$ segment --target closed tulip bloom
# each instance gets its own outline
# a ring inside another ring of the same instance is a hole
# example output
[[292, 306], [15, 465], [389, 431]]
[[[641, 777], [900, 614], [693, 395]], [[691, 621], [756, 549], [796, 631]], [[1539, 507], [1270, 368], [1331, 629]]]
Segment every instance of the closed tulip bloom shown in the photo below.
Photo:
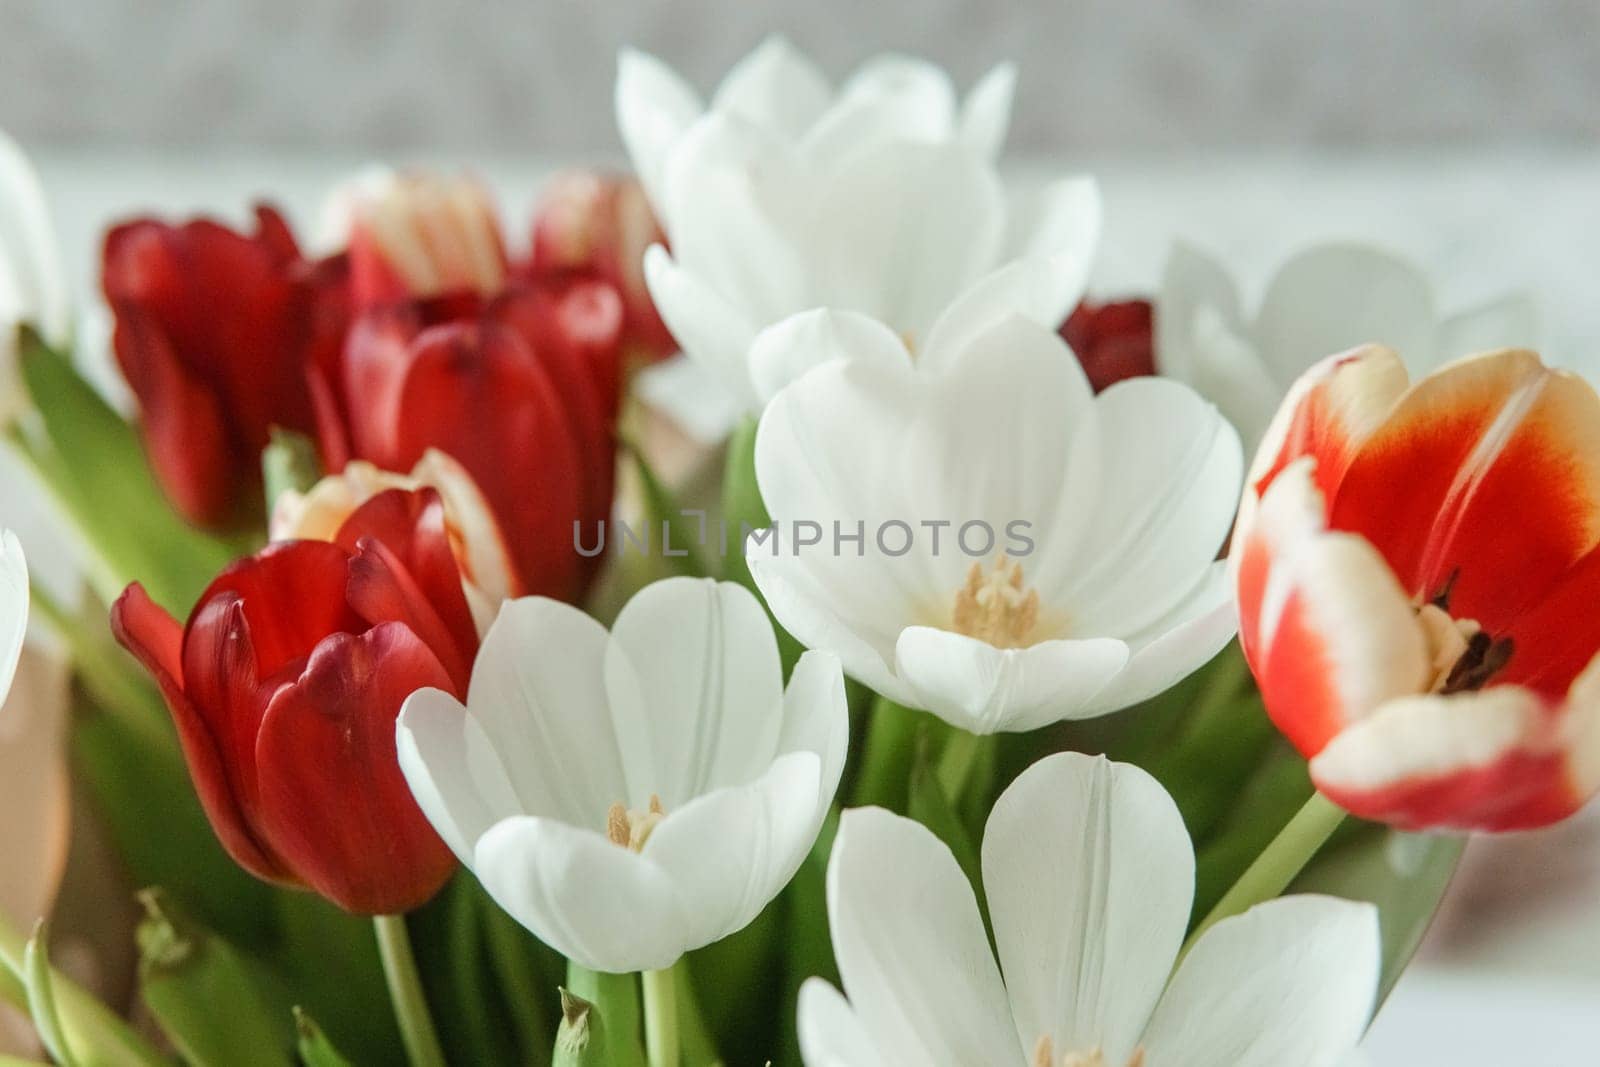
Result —
[[1413, 829], [1512, 830], [1544, 825], [1572, 813], [1600, 788], [1600, 550], [1600, 400], [1581, 378], [1546, 368], [1532, 352], [1509, 350], [1469, 357], [1410, 384], [1400, 357], [1388, 348], [1369, 346], [1329, 357], [1301, 378], [1267, 433], [1246, 485], [1233, 552], [1242, 644], [1272, 719], [1309, 761], [1312, 780], [1327, 797], [1359, 816]]
[[341, 344], [346, 318], [342, 266], [336, 261], [313, 263], [303, 258], [285, 221], [274, 209], [258, 207], [255, 231], [245, 235], [203, 218], [174, 226], [149, 218], [114, 226], [105, 239], [102, 284], [115, 321], [113, 341], [118, 362], [140, 406], [140, 430], [153, 467], [172, 503], [190, 520], [210, 527], [237, 521], [260, 509], [260, 454], [275, 426], [309, 433], [314, 424], [305, 371]]
[[350, 184], [337, 200], [348, 219], [330, 226], [347, 231], [353, 301], [358, 309], [462, 293], [490, 297], [505, 285], [507, 265], [498, 219], [487, 190], [474, 178], [419, 172], [373, 172]]
[[412, 471], [432, 449], [451, 457], [471, 478], [495, 517], [515, 574], [509, 588], [571, 600], [582, 595], [600, 560], [580, 557], [573, 542], [575, 521], [589, 529], [610, 514], [615, 473], [615, 426], [620, 397], [622, 308], [615, 291], [600, 282], [578, 282], [556, 286], [519, 284], [486, 301], [470, 293], [368, 311], [357, 319], [342, 350], [316, 370], [319, 436], [325, 466], [341, 471], [351, 459], [366, 460], [390, 472]]
[[498, 903], [535, 935], [583, 967], [606, 972], [656, 970], [749, 924], [789, 881], [812, 846], [838, 785], [849, 735], [844, 689], [837, 662], [826, 654], [806, 653], [785, 690], [774, 634], [758, 601], [737, 585], [681, 577], [648, 585], [625, 606], [610, 632], [578, 609], [539, 597], [508, 602], [483, 643], [465, 707], [451, 693], [427, 689], [408, 700], [398, 726], [400, 762], [424, 812]]
[[973, 890], [949, 849], [923, 825], [874, 807], [845, 812], [829, 863], [827, 889], [829, 927], [845, 995], [818, 977], [802, 986], [798, 1011], [800, 1048], [807, 1067], [919, 1067], [924, 1064], [981, 1064], [1009, 1067], [1335, 1067], [1356, 1047], [1372, 1011], [1379, 973], [1379, 929], [1373, 906], [1313, 895], [1270, 900], [1209, 929], [1179, 963], [1194, 891], [1194, 855], [1178, 808], [1153, 777], [1134, 767], [1069, 752], [1047, 757], [1024, 771], [996, 801], [983, 835], [980, 867], [993, 931], [993, 952]]
[[439, 497], [428, 490], [380, 492], [354, 511], [331, 540], [276, 543], [226, 569], [205, 591], [184, 626], [151, 601], [136, 583], [112, 607], [113, 632], [157, 680], [173, 717], [196, 790], [220, 842], [240, 865], [264, 880], [312, 889], [348, 911], [395, 915], [429, 900], [454, 869], [453, 857], [415, 805], [395, 760], [394, 725], [405, 697], [423, 686], [464, 694], [477, 642]]
[[[815, 367], [776, 395], [760, 424], [755, 445], [755, 469], [766, 508], [781, 523], [777, 537], [746, 542], [746, 561], [777, 620], [804, 645], [837, 653], [849, 674], [899, 703], [929, 711], [970, 732], [1020, 731], [1115, 711], [1161, 692], [1215, 655], [1231, 636], [1235, 625], [1224, 566], [1215, 559], [1233, 519], [1243, 462], [1236, 435], [1214, 408], [1179, 383], [1152, 377], [1132, 378], [1093, 396], [1081, 367], [1054, 330], [1016, 314], [986, 319], [982, 302], [951, 308], [915, 358], [889, 328], [860, 316], [824, 311], [796, 317], [762, 334], [751, 354], [753, 366]], [[801, 546], [797, 524], [817, 524], [815, 543]]]

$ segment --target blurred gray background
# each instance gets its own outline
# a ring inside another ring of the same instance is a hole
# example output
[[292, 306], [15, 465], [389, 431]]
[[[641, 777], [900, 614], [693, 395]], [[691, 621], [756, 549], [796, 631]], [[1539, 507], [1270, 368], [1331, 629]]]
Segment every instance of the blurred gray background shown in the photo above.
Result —
[[1600, 140], [1600, 5], [1594, 0], [1254, 0], [1087, 0], [1023, 3], [1010, 0], [829, 0], [783, 5], [721, 0], [245, 0], [0, 0], [0, 124], [28, 142], [58, 145], [328, 147], [379, 153], [415, 150], [616, 154], [609, 88], [618, 44], [636, 43], [666, 58], [703, 88], [770, 29], [782, 29], [838, 76], [872, 51], [895, 46], [945, 63], [965, 85], [1003, 56], [1018, 59], [1023, 73], [1011, 146], [1027, 152], [1110, 152], [1208, 148], [1540, 144]]

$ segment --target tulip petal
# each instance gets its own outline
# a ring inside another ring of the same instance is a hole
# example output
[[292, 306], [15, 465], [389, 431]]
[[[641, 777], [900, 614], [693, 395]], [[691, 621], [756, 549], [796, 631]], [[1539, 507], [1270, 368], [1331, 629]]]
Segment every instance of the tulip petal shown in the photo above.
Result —
[[1318, 532], [1320, 508], [1309, 461], [1301, 460], [1275, 479], [1237, 552], [1240, 558], [1237, 584], [1243, 645], [1272, 720], [1302, 753], [1312, 756], [1343, 728], [1367, 716], [1387, 700], [1426, 689], [1431, 675], [1429, 652], [1412, 603], [1371, 543], [1351, 534]]
[[670, 234], [673, 221], [665, 214], [664, 179], [671, 152], [704, 109], [698, 94], [669, 67], [654, 56], [632, 48], [623, 48], [619, 54], [614, 103], [619, 132], [639, 178]]
[[[1180, 240], [1173, 244], [1164, 267], [1158, 298], [1155, 302], [1156, 361], [1160, 373], [1201, 388], [1198, 378], [1202, 356], [1194, 334], [1200, 312], [1207, 308], [1220, 319], [1223, 326], [1236, 333], [1244, 330], [1237, 292], [1224, 266], [1201, 250]], [[1214, 394], [1202, 389], [1207, 395], [1219, 400]]]
[[1336, 736], [1310, 763], [1313, 780], [1330, 799], [1363, 818], [1379, 820], [1401, 829], [1452, 829], [1462, 831], [1510, 831], [1544, 826], [1576, 812], [1600, 784], [1595, 774], [1596, 742], [1600, 740], [1600, 698], [1592, 682], [1575, 688], [1574, 706], [1564, 712], [1525, 688], [1496, 684], [1480, 691], [1449, 696], [1415, 696], [1390, 701], [1364, 721]]
[[903, 631], [896, 646], [895, 673], [911, 691], [910, 705], [931, 711], [949, 723], [973, 733], [1021, 732], [1094, 713], [1094, 698], [1127, 664], [1130, 650], [1122, 641], [1106, 638], [1043, 641], [1022, 649], [999, 649], [980, 640], [933, 627], [911, 626]]
[[1017, 77], [1017, 67], [1010, 62], [997, 65], [984, 75], [972, 88], [961, 105], [958, 136], [968, 148], [980, 156], [992, 160], [999, 156], [1008, 132]]
[[978, 279], [940, 313], [917, 352], [916, 362], [924, 373], [944, 368], [961, 359], [969, 343], [997, 322], [1016, 314], [1053, 330], [1077, 301], [1087, 278], [1089, 260], [1069, 253], [1028, 256], [1007, 264]]
[[418, 690], [405, 700], [397, 725], [396, 744], [399, 764], [421, 811], [462, 862], [471, 864], [478, 839], [502, 818], [522, 813], [522, 806], [490, 737], [475, 717], [448, 692], [431, 688]]
[[1373, 1010], [1379, 974], [1380, 939], [1375, 907], [1321, 896], [1293, 896], [1272, 900], [1218, 924], [1197, 943], [1172, 980], [1145, 1034], [1145, 1056], [1150, 1064], [1181, 1063], [1189, 1067], [1337, 1067], [1359, 1042]]
[[835, 955], [846, 993], [859, 1021], [878, 1049], [891, 1050], [899, 1063], [1021, 1063], [1023, 1054], [1017, 1046], [1006, 997], [970, 884], [945, 845], [919, 824], [874, 807], [844, 812], [828, 869], [828, 913]]
[[642, 854], [670, 876], [688, 922], [684, 934], [686, 950], [702, 947], [747, 926], [782, 890], [802, 864], [815, 840], [821, 796], [821, 760], [812, 752], [794, 752], [779, 756], [759, 778], [739, 786], [714, 789], [667, 813], [645, 842]]
[[732, 114], [796, 139], [804, 135], [830, 104], [832, 91], [827, 79], [813, 61], [780, 35], [773, 34], [731, 68], [720, 83], [711, 103], [712, 110]]
[[609, 842], [603, 834], [542, 817], [518, 816], [496, 824], [477, 843], [473, 869], [493, 899], [540, 940], [583, 967], [611, 974], [668, 968], [686, 952], [689, 923], [670, 876], [645, 857]]
[[823, 978], [811, 977], [802, 984], [798, 998], [798, 1037], [803, 1061], [810, 1067], [881, 1067], [887, 1062], [874, 1046], [863, 1024], [842, 994]]
[[956, 94], [947, 74], [938, 66], [914, 57], [882, 53], [861, 66], [841, 87], [831, 107], [819, 118], [806, 137], [801, 148], [808, 158], [825, 163], [845, 161], [855, 153], [894, 140], [935, 143], [948, 140], [955, 126]]
[[758, 327], [748, 316], [683, 267], [661, 246], [655, 245], [646, 251], [644, 267], [650, 294], [667, 327], [690, 359], [707, 370], [741, 410], [760, 411], [761, 404], [745, 360], [749, 349], [757, 335]]
[[761, 331], [750, 345], [748, 355], [749, 373], [757, 393], [763, 402], [769, 401], [785, 386], [816, 366], [835, 359], [871, 359], [888, 366], [905, 364], [908, 358], [904, 344], [890, 329], [877, 320], [858, 313], [820, 308], [791, 316]]
[[359, 635], [333, 634], [317, 646], [299, 679], [276, 692], [261, 722], [256, 754], [261, 800], [260, 822], [266, 838], [307, 884], [348, 911], [366, 914], [402, 914], [428, 901], [454, 871], [455, 859], [416, 804], [400, 768], [396, 750], [396, 720], [406, 697], [420, 687], [446, 688], [451, 680], [430, 650], [403, 624], [390, 622]]
[[1532, 352], [1508, 350], [1462, 360], [1416, 384], [1362, 446], [1345, 474], [1332, 505], [1332, 526], [1359, 531], [1377, 546], [1413, 597], [1431, 599], [1448, 589], [1449, 612], [1499, 631], [1554, 584], [1568, 567], [1600, 541], [1600, 399], [1585, 381], [1567, 372], [1547, 370]]
[[820, 783], [816, 825], [819, 830], [837, 791], [848, 751], [850, 730], [849, 713], [839, 660], [827, 652], [809, 650], [802, 654], [793, 670], [784, 695], [784, 718], [778, 745], [779, 753], [814, 752], [820, 760]]
[[1252, 339], [1277, 381], [1289, 383], [1326, 356], [1364, 344], [1381, 343], [1402, 353], [1418, 353], [1429, 359], [1434, 348], [1436, 311], [1431, 287], [1420, 271], [1410, 264], [1376, 248], [1333, 243], [1314, 246], [1290, 259], [1276, 273], [1263, 299]]
[[1010, 209], [1004, 246], [1008, 254], [1023, 257], [1062, 257], [1075, 265], [1074, 285], [1061, 288], [1058, 297], [1063, 303], [1046, 325], [1057, 327], [1082, 297], [1103, 228], [1103, 199], [1097, 179], [1087, 175], [1074, 175], [1054, 180], [1030, 193], [1014, 197], [1015, 202]]
[[1562, 575], [1552, 590], [1499, 635], [1510, 640], [1512, 653], [1502, 669], [1491, 678], [1494, 683], [1522, 685], [1541, 693], [1548, 702], [1560, 702], [1600, 649], [1600, 613], [1594, 609], [1600, 601], [1600, 547], [1589, 552]]
[[631, 795], [613, 722], [606, 712], [605, 661], [609, 636], [603, 626], [577, 608], [546, 598], [530, 597], [506, 602], [485, 638], [474, 667], [469, 694], [469, 709], [494, 747], [506, 760], [505, 769], [524, 812], [603, 830], [610, 805], [621, 802], [642, 807], [648, 796]]
[[982, 867], [996, 943], [1020, 1043], [1029, 1050], [1046, 1034], [1059, 1051], [1101, 1049], [1110, 1064], [1128, 1061], [1168, 979], [1188, 923], [1194, 888], [1194, 856], [1181, 815], [1162, 785], [1139, 768], [1070, 752], [1047, 757], [1028, 768], [1001, 795], [989, 817], [982, 844]]
[[[33, 323], [47, 341], [57, 348], [67, 343], [71, 335], [72, 305], [47, 202], [38, 174], [21, 148], [12, 138], [0, 131], [0, 322], [10, 331], [20, 322]], [[0, 344], [0, 352], [10, 349], [10, 337]]]
[[0, 534], [0, 703], [8, 692], [18, 664], [26, 634], [29, 611], [29, 585], [27, 563], [21, 544], [12, 530], [2, 530]]
[[[658, 795], [669, 811], [713, 789], [747, 784], [767, 769], [775, 753], [783, 719], [782, 672], [772, 628], [757, 598], [742, 586], [705, 579], [670, 578], [647, 585], [626, 604], [614, 623], [606, 657], [607, 687], [625, 754], [631, 793], [641, 807], [650, 792]], [[627, 697], [634, 685], [645, 697], [641, 704]]]

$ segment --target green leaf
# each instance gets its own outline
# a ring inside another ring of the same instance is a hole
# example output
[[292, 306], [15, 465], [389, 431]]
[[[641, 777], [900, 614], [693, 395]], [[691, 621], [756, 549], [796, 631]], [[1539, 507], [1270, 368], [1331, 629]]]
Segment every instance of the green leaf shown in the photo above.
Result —
[[952, 803], [941, 780], [938, 764], [932, 753], [932, 742], [928, 732], [920, 731], [914, 745], [915, 753], [909, 776], [909, 798], [907, 815], [926, 827], [948, 847], [971, 884], [978, 899], [980, 909], [986, 916], [987, 910], [980, 869], [979, 849]]
[[732, 1063], [760, 1062], [768, 1056], [779, 1067], [800, 1067], [795, 1011], [800, 988], [807, 978], [822, 977], [838, 986], [839, 977], [832, 951], [826, 904], [826, 870], [838, 829], [840, 810], [835, 804], [805, 861], [780, 900], [785, 903], [787, 956], [782, 962], [784, 978], [776, 1035], [777, 1047], [753, 1050], [753, 1055], [732, 1058]]
[[337, 1049], [314, 1019], [297, 1006], [292, 1009], [297, 1033], [297, 1049], [304, 1067], [352, 1067], [349, 1061]]
[[224, 940], [177, 914], [160, 890], [146, 890], [139, 896], [147, 914], [136, 931], [140, 954], [139, 977], [141, 997], [164, 1034], [191, 1067], [291, 1067], [288, 998], [268, 980], [257, 964]]
[[1235, 802], [1210, 836], [1197, 846], [1196, 890], [1193, 914], [1194, 922], [1208, 915], [1230, 887], [1303, 806], [1313, 792], [1304, 759], [1285, 743], [1277, 742], [1266, 759], [1239, 785]]
[[296, 1001], [320, 1023], [334, 1045], [358, 1065], [404, 1063], [404, 1050], [387, 989], [371, 920], [348, 914], [310, 892], [274, 892], [265, 910], [276, 922], [278, 935], [264, 956], [294, 995]]
[[29, 1011], [40, 1040], [55, 1061], [63, 1067], [79, 1067], [79, 1061], [73, 1053], [56, 1007], [51, 969], [46, 954], [47, 924], [41, 919], [36, 925], [32, 936], [24, 948], [22, 960], [23, 978], [26, 988]]
[[932, 716], [909, 709], [880, 696], [871, 708], [866, 737], [856, 768], [850, 806], [880, 806], [903, 815], [908, 803], [908, 787], [918, 731], [925, 729], [937, 729], [938, 725]]
[[[754, 449], [758, 421], [747, 417], [735, 430], [729, 440], [723, 479], [722, 516], [726, 526], [729, 545], [723, 563], [723, 579], [741, 584], [752, 591], [765, 604], [746, 563], [744, 548], [744, 531], [767, 528], [772, 522], [763, 501], [755, 474]], [[778, 642], [785, 678], [789, 675], [804, 650], [803, 646], [784, 630], [768, 609]]]
[[[569, 962], [567, 983], [563, 989], [563, 1027], [567, 1030], [569, 1046], [581, 1044], [575, 1031], [581, 1026], [590, 1035], [587, 1044], [566, 1053], [569, 1058], [564, 1061], [559, 1029], [555, 1057], [556, 1064], [593, 1064], [608, 1067], [646, 1067], [641, 1034], [642, 1019], [638, 978], [632, 974], [616, 975], [591, 971]], [[568, 1025], [566, 1004], [582, 1001], [589, 1006], [584, 1019]], [[603, 1058], [595, 1058], [596, 1026], [603, 1027]], [[571, 1055], [580, 1055], [586, 1058], [572, 1059]]]
[[314, 442], [307, 435], [273, 426], [269, 442], [262, 454], [262, 466], [265, 504], [269, 516], [279, 495], [285, 491], [308, 492], [322, 476], [320, 459]]
[[651, 467], [642, 449], [630, 443], [626, 448], [633, 459], [645, 500], [647, 518], [652, 536], [662, 538], [657, 545], [659, 557], [673, 574], [707, 578], [715, 573], [705, 558], [707, 521], [703, 513], [693, 522]]
[[552, 1037], [559, 1022], [559, 1016], [549, 994], [564, 979], [565, 959], [540, 942], [495, 903], [479, 888], [481, 917], [491, 970], [517, 1037], [523, 1062], [544, 1063], [550, 1052]]
[[1371, 902], [1378, 907], [1383, 944], [1383, 967], [1379, 1000], [1386, 998], [1418, 947], [1439, 906], [1464, 849], [1465, 836], [1405, 833], [1380, 826], [1352, 821], [1356, 832], [1322, 852], [1291, 886], [1291, 892], [1315, 892]]
[[508, 1063], [516, 1061], [515, 1032], [502, 1015], [500, 991], [488, 958], [482, 908], [492, 906], [469, 873], [461, 870], [432, 902], [411, 915], [410, 924], [418, 966], [441, 1040], [451, 1063]]
[[185, 612], [212, 577], [231, 560], [240, 546], [209, 536], [184, 522], [169, 506], [148, 464], [137, 434], [80, 375], [66, 356], [49, 348], [31, 328], [20, 332], [19, 360], [23, 379], [35, 405], [34, 417], [22, 422], [13, 437], [80, 529], [101, 565], [90, 570], [100, 596], [109, 603], [129, 580], [142, 581], [153, 599], [177, 613]]

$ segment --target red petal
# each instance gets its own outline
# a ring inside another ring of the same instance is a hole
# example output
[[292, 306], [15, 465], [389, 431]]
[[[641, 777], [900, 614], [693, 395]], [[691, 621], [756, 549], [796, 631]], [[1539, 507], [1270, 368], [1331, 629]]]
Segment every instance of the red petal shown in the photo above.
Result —
[[337, 633], [315, 650], [300, 680], [278, 691], [264, 719], [258, 745], [264, 823], [271, 841], [309, 886], [349, 911], [367, 914], [401, 914], [423, 904], [439, 889], [455, 867], [454, 857], [417, 808], [399, 766], [395, 743], [395, 722], [405, 697], [421, 687], [450, 687], [450, 678], [425, 644], [401, 623], [386, 623], [358, 636]]
[[1550, 593], [1514, 622], [1503, 634], [1512, 640], [1511, 659], [1494, 679], [1497, 683], [1525, 685], [1543, 694], [1547, 699], [1559, 701], [1600, 651], [1600, 548], [1592, 550], [1559, 577]]
[[1580, 378], [1546, 370], [1532, 352], [1508, 351], [1465, 359], [1417, 383], [1354, 457], [1333, 501], [1332, 526], [1357, 531], [1377, 545], [1414, 598], [1429, 599], [1449, 588], [1449, 609], [1455, 617], [1474, 619], [1491, 631], [1503, 629], [1600, 538], [1600, 401]]
[[218, 743], [184, 691], [181, 668], [182, 630], [174, 619], [150, 600], [136, 582], [111, 606], [111, 630], [118, 641], [142, 663], [156, 681], [173, 717], [183, 753], [201, 805], [225, 850], [243, 867], [262, 879], [293, 883], [293, 876], [256, 836], [227, 772]]

